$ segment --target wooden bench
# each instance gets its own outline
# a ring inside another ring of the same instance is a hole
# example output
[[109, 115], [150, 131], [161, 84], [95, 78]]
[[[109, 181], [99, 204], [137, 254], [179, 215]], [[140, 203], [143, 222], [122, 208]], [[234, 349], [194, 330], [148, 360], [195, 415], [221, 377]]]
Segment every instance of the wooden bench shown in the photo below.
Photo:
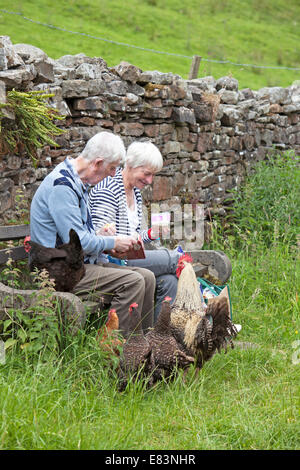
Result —
[[[12, 240], [18, 240], [23, 239], [30, 234], [30, 225], [12, 225], [8, 226], [0, 226], [0, 242]], [[21, 260], [27, 258], [27, 254], [23, 246], [24, 245], [12, 248], [11, 252], [9, 255], [6, 248], [0, 250], [0, 265], [5, 264], [10, 256], [14, 260]]]
[[[230, 261], [226, 255], [222, 251], [208, 250], [201, 250], [192, 252], [192, 256], [194, 260], [194, 267], [196, 274], [200, 276], [207, 275], [218, 280], [220, 284], [226, 283], [231, 275], [232, 269]], [[12, 225], [10, 226], [4, 226], [0, 227], [0, 241], [17, 240], [21, 240], [30, 234], [30, 225]], [[0, 250], [0, 265], [5, 264], [10, 256], [14, 260], [18, 260], [27, 259], [27, 254], [22, 243], [22, 246], [14, 247], [9, 255], [7, 252], [7, 248]]]
[[[208, 250], [192, 251], [192, 256], [194, 260], [194, 269], [197, 276], [202, 277], [207, 276], [214, 281], [220, 284], [225, 284], [231, 275], [231, 263], [227, 256], [221, 251]], [[72, 325], [72, 330], [74, 333], [85, 325], [87, 312], [95, 311], [95, 309], [99, 309], [99, 304], [93, 302], [83, 301], [77, 296], [71, 293], [63, 292], [57, 292], [53, 295], [60, 303], [65, 316]], [[35, 290], [14, 290], [0, 282], [0, 320], [5, 317], [5, 309], [12, 307], [10, 298], [16, 298], [20, 295], [23, 298], [26, 305], [30, 305], [34, 302]], [[30, 234], [30, 225], [12, 225], [10, 226], [0, 226], [0, 243], [9, 240], [22, 240]], [[10, 257], [15, 261], [22, 260], [26, 260], [28, 256], [22, 242], [21, 246], [14, 247], [10, 249], [10, 253], [8, 253], [8, 248], [0, 249], [0, 266], [6, 263]]]

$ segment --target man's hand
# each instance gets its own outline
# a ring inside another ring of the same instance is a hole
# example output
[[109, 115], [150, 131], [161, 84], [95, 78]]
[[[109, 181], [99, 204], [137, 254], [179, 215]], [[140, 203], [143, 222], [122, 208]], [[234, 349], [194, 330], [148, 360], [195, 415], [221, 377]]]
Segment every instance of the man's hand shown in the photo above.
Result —
[[127, 238], [131, 238], [133, 241], [133, 245], [130, 247], [125, 250], [127, 251], [120, 251], [120, 249], [116, 250], [116, 249], [111, 250], [110, 254], [115, 257], [119, 259], [126, 259], [127, 257], [128, 251], [132, 248], [136, 250], [140, 250], [141, 246], [144, 247], [144, 244], [140, 237], [138, 237], [139, 241], [138, 243], [137, 238], [135, 235], [130, 236], [132, 237], [125, 237]]
[[113, 251], [121, 254], [126, 252], [132, 248], [133, 248], [135, 243], [136, 243], [136, 237], [134, 236], [126, 236], [118, 235], [115, 239], [115, 244], [114, 249]]

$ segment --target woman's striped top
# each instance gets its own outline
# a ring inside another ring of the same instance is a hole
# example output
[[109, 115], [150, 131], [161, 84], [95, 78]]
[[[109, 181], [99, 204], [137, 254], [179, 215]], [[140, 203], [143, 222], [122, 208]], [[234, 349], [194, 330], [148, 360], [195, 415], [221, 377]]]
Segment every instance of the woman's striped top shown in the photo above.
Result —
[[[108, 223], [115, 223], [117, 234], [130, 235], [130, 228], [128, 219], [127, 204], [125, 191], [122, 174], [122, 169], [118, 168], [114, 177], [109, 176], [100, 182], [90, 191], [89, 198], [89, 207], [94, 228], [96, 231]], [[148, 242], [153, 241], [149, 238], [147, 230], [141, 230], [142, 214], [142, 197], [138, 188], [134, 188], [134, 191], [136, 200], [139, 223], [137, 231], [141, 236], [144, 242]]]

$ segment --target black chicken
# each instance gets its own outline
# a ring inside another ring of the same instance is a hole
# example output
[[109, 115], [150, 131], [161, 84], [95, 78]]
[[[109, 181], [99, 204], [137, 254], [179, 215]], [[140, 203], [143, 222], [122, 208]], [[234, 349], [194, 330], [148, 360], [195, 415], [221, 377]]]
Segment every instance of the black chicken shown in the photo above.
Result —
[[50, 279], [54, 279], [55, 283], [55, 290], [68, 292], [72, 291], [78, 282], [82, 279], [85, 274], [84, 256], [80, 240], [78, 235], [74, 229], [71, 229], [69, 233], [69, 242], [56, 248], [45, 247], [33, 241], [26, 241], [25, 247], [30, 254], [30, 270], [32, 271], [36, 268], [39, 270], [45, 269], [48, 271]]
[[184, 369], [194, 362], [194, 358], [186, 354], [182, 351], [180, 346], [174, 337], [171, 333], [170, 319], [171, 311], [170, 298], [166, 297], [162, 304], [162, 308], [154, 328], [149, 331], [146, 335], [146, 338], [149, 342], [153, 352], [155, 367], [154, 374], [154, 380], [159, 380], [162, 378], [168, 379], [173, 375], [177, 368], [181, 368]]
[[149, 381], [148, 385], [152, 385], [153, 381], [152, 373], [154, 368], [154, 360], [151, 347], [148, 340], [145, 337], [142, 329], [140, 316], [136, 308], [138, 304], [134, 303], [129, 306], [129, 312], [130, 316], [129, 321], [129, 335], [124, 345], [120, 360], [118, 372], [119, 380], [119, 390], [121, 391], [125, 389], [130, 377], [134, 380], [143, 377], [149, 377]]

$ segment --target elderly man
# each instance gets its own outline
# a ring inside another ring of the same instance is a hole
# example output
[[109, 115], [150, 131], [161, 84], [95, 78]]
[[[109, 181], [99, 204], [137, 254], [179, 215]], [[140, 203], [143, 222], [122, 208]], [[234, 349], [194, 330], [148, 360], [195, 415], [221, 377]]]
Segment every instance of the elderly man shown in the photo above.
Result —
[[144, 268], [119, 266], [108, 262], [104, 252], [111, 252], [115, 257], [119, 253], [124, 253], [132, 247], [137, 238], [130, 236], [104, 236], [94, 230], [87, 203], [89, 185], [95, 185], [107, 176], [114, 176], [116, 168], [125, 157], [125, 149], [122, 140], [117, 136], [108, 132], [100, 132], [90, 139], [79, 156], [75, 159], [67, 158], [61, 163], [46, 177], [37, 190], [32, 201], [30, 215], [31, 239], [40, 244], [47, 247], [54, 247], [69, 241], [69, 231], [72, 227], [79, 236], [85, 256], [86, 273], [82, 280], [75, 286], [73, 293], [89, 296], [92, 292], [93, 298], [104, 297], [110, 301], [111, 307], [115, 309], [119, 317], [120, 329], [123, 335], [127, 337], [128, 331], [129, 307], [132, 302], [137, 302], [144, 332], [153, 325], [153, 309], [155, 285], [155, 278], [152, 272]]

